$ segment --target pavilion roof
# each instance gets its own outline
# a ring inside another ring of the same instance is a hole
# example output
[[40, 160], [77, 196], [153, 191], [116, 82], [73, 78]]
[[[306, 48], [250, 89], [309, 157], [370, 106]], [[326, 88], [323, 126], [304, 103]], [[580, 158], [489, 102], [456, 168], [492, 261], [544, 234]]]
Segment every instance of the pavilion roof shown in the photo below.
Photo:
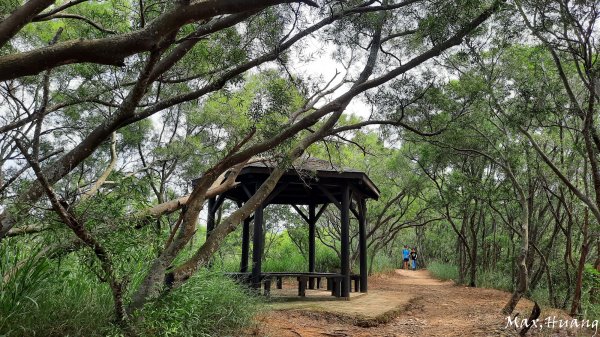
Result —
[[[301, 157], [295, 161], [282, 177], [274, 190], [280, 189], [279, 195], [271, 199], [269, 203], [280, 204], [293, 204], [328, 203], [332, 197], [336, 199], [341, 198], [341, 187], [347, 184], [356, 192], [364, 198], [378, 199], [380, 192], [376, 185], [372, 182], [365, 172], [350, 168], [342, 168], [333, 164], [329, 161], [312, 157]], [[226, 197], [236, 201], [245, 202], [248, 198], [248, 191], [264, 181], [270, 174], [277, 164], [275, 160], [268, 159], [247, 164], [240, 172], [236, 180], [241, 185], [225, 193]]]

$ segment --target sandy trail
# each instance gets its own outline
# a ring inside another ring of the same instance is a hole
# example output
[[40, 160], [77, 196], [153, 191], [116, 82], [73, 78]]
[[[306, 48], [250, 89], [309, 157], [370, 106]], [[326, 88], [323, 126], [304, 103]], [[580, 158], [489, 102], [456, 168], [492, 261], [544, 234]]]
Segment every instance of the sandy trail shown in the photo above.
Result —
[[[360, 326], [361, 318], [354, 313], [371, 309], [361, 307], [362, 298], [346, 302], [355, 308], [345, 314], [342, 306], [330, 301], [326, 304], [332, 310], [314, 310], [304, 307], [269, 311], [259, 317], [255, 327], [246, 332], [248, 336], [291, 336], [295, 337], [330, 336], [436, 336], [445, 337], [458, 336], [462, 337], [475, 336], [518, 336], [517, 330], [511, 327], [505, 328], [508, 319], [499, 312], [510, 297], [509, 293], [493, 289], [473, 288], [455, 285], [451, 282], [443, 282], [435, 279], [426, 271], [412, 271], [398, 270], [393, 274], [369, 278], [369, 293], [365, 298], [370, 296], [384, 298], [402, 298], [404, 304], [395, 308], [388, 308], [391, 316], [383, 323], [368, 327]], [[582, 331], [578, 329], [552, 329], [546, 325], [528, 334], [534, 336], [592, 336], [594, 331]], [[521, 317], [528, 317], [534, 304], [528, 300], [521, 300], [515, 311]], [[556, 316], [559, 319], [568, 319], [567, 315], [559, 310], [543, 309], [541, 318]], [[367, 304], [376, 310], [390, 304], [382, 300], [380, 308], [374, 308], [371, 300]]]

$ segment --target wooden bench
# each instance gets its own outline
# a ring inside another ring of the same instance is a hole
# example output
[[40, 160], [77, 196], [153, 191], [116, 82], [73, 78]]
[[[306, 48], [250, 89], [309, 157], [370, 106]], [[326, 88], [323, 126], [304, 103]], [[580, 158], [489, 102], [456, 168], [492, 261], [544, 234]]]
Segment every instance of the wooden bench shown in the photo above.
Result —
[[[306, 290], [309, 289], [311, 283], [316, 283], [316, 289], [321, 289], [321, 279], [326, 277], [327, 283], [326, 290], [331, 291], [331, 296], [341, 297], [341, 292], [343, 275], [334, 273], [304, 272], [266, 272], [261, 274], [261, 282], [263, 286], [265, 296], [269, 296], [271, 289], [272, 279], [276, 279], [276, 285], [277, 289], [282, 289], [283, 283], [283, 278], [291, 278], [295, 277], [298, 283], [298, 296], [302, 297], [306, 297]], [[250, 283], [252, 273], [248, 272], [244, 273], [240, 272], [232, 272], [224, 274], [233, 278], [237, 281], [243, 283]], [[360, 275], [351, 274], [350, 279], [351, 283], [354, 282], [354, 292], [358, 292], [360, 287]], [[311, 279], [317, 282], [310, 282]], [[352, 291], [352, 286], [350, 290]]]
[[[343, 279], [343, 275], [334, 273], [304, 272], [270, 272], [265, 274], [276, 279], [276, 283], [277, 289], [282, 289], [283, 277], [295, 277], [298, 282], [298, 296], [302, 297], [306, 296], [306, 289], [312, 289], [309, 285], [316, 283], [316, 289], [321, 289], [321, 282], [322, 278], [326, 278], [327, 282], [327, 290], [332, 292], [332, 296], [341, 297], [341, 284]], [[350, 281], [354, 283], [354, 291], [358, 293], [360, 286], [360, 275], [350, 275]], [[311, 282], [311, 278], [315, 282]]]

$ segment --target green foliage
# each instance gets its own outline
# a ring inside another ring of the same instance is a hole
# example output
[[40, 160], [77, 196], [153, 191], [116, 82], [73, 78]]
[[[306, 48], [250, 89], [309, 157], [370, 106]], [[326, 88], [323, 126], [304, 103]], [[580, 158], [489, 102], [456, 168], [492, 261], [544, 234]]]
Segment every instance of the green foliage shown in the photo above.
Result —
[[136, 330], [143, 335], [150, 336], [233, 336], [236, 330], [251, 323], [252, 318], [258, 310], [259, 299], [253, 296], [244, 288], [223, 275], [206, 271], [201, 271], [195, 275], [182, 286], [172, 291], [164, 297], [154, 302], [148, 304], [141, 310], [137, 312], [134, 318], [134, 325]]
[[586, 264], [584, 270], [582, 292], [582, 302], [583, 316], [589, 319], [597, 319], [600, 315], [600, 271], [596, 270], [591, 264]]
[[[377, 254], [372, 261], [372, 265], [368, 266], [373, 274], [383, 273], [385, 274], [394, 272], [394, 270], [398, 268], [399, 264], [399, 259], [393, 257], [385, 254]], [[358, 265], [355, 265], [354, 272], [358, 274]]]
[[[513, 290], [513, 286], [509, 274], [505, 273], [500, 270], [481, 270], [477, 275], [477, 287], [490, 288], [497, 289], [507, 291], [509, 292]], [[543, 290], [547, 292], [547, 288]]]
[[[34, 287], [35, 291], [29, 291], [27, 301], [12, 309], [11, 315], [3, 316], [0, 325], [0, 333], [9, 336], [103, 336], [113, 328], [110, 326], [113, 312], [112, 301], [107, 285], [98, 283], [95, 275], [78, 267], [73, 258], [69, 258], [59, 263], [54, 263], [35, 279]], [[28, 264], [32, 264], [27, 256], [22, 261]]]
[[438, 261], [433, 261], [428, 264], [427, 268], [432, 274], [435, 277], [442, 280], [452, 280], [454, 281], [458, 279], [458, 270], [456, 266], [450, 264], [437, 262]]
[[292, 242], [286, 232], [279, 234], [274, 234], [277, 238], [274, 244], [270, 249], [264, 261], [263, 270], [277, 272], [285, 271], [298, 272], [303, 272], [308, 270], [308, 257], [301, 254], [297, 247]]
[[29, 308], [38, 306], [37, 299], [42, 292], [44, 287], [43, 282], [52, 272], [48, 261], [44, 258], [35, 257], [41, 250], [38, 246], [28, 247], [22, 243], [16, 242], [12, 240], [5, 240], [0, 246], [0, 333], [11, 330], [7, 326], [16, 320], [22, 319], [18, 316], [21, 316], [27, 312]]
[[[547, 256], [557, 296], [565, 307], [573, 294], [573, 261], [580, 252], [582, 205], [534, 154], [520, 129], [527, 128], [576, 186], [588, 186], [580, 118], [564, 89], [553, 58], [544, 46], [534, 45], [530, 36], [518, 43], [519, 26], [509, 10], [488, 29], [481, 28], [461, 46], [443, 53], [443, 57], [423, 65], [424, 72], [411, 71], [363, 95], [372, 109], [370, 118], [406, 123], [419, 131], [440, 134], [424, 138], [397, 127], [383, 127], [377, 131], [349, 131], [314, 145], [306, 153], [322, 158], [330, 158], [335, 165], [365, 171], [381, 190], [381, 199], [368, 202], [368, 228], [372, 230], [379, 219], [389, 219], [371, 236], [372, 272], [388, 272], [396, 268], [398, 242], [417, 242], [432, 274], [442, 279], [457, 280], [457, 233], [460, 229], [477, 256], [477, 285], [510, 291], [521, 209], [514, 192], [522, 186], [531, 204], [531, 237]], [[360, 4], [358, 0], [329, 2], [318, 10], [295, 10], [295, 5], [263, 9], [241, 24], [201, 37], [192, 49], [143, 94], [135, 112], [214, 83], [221, 90], [185, 102], [118, 130], [118, 167], [96, 197], [77, 203], [82, 191], [97, 178], [107, 162], [108, 144], [101, 144], [86, 161], [51, 187], [73, 206], [72, 210], [110, 253], [117, 275], [128, 279], [127, 300], [140, 283], [148, 265], [162, 250], [178, 214], [171, 214], [139, 230], [129, 216], [161, 199], [169, 199], [189, 192], [189, 180], [198, 176], [250, 133], [256, 131], [245, 147], [271, 138], [289, 124], [291, 116], [324, 80], [290, 74], [283, 77], [272, 65], [294, 72], [307, 64], [290, 62], [289, 57], [313, 59], [313, 55], [303, 55], [302, 47], [279, 55], [277, 61], [222, 83], [219, 76], [275, 48], [282, 41], [333, 9]], [[29, 217], [16, 216], [19, 226], [33, 219], [50, 229], [32, 239], [4, 239], [0, 248], [0, 335], [100, 335], [121, 333], [111, 326], [112, 301], [108, 287], [98, 281], [99, 263], [89, 248], [60, 253], [48, 260], [35, 258], [42, 244], [64, 242], [73, 236], [52, 213], [36, 208]], [[324, 42], [323, 50], [334, 49], [333, 58], [351, 63], [346, 79], [355, 77], [367, 40], [382, 19], [384, 44], [372, 79], [447, 39], [490, 4], [493, 0], [431, 0], [383, 14], [374, 12], [353, 15], [334, 23], [312, 42], [307, 54], [312, 54], [316, 42]], [[49, 107], [64, 105], [44, 120], [40, 153], [73, 148], [95, 128], [112, 120], [141, 71], [148, 55], [129, 56], [122, 67], [86, 63], [55, 67], [50, 73]], [[248, 323], [259, 302], [230, 280], [204, 270], [184, 285], [138, 312], [133, 325], [146, 335], [211, 335], [228, 333]], [[303, 222], [285, 209], [267, 217], [267, 247], [263, 271], [307, 271], [307, 227], [291, 223], [280, 229], [280, 222]], [[165, 2], [141, 2], [112, 0], [86, 1], [69, 8], [65, 13], [80, 15], [114, 32], [127, 33], [149, 23], [173, 3]], [[110, 35], [82, 20], [58, 17], [26, 25], [0, 54], [12, 54], [45, 46], [62, 30], [59, 40], [101, 38]], [[19, 78], [5, 88], [6, 108], [24, 116], [21, 104], [35, 111], [41, 107], [42, 75]], [[233, 271], [239, 269], [240, 237], [238, 230], [228, 237], [213, 260], [213, 269]], [[565, 75], [582, 107], [586, 106], [586, 82], [577, 84], [578, 76], [592, 74], [594, 69], [578, 69], [569, 54], [557, 49]], [[340, 271], [335, 234], [317, 244], [317, 271]], [[586, 266], [582, 303], [585, 315], [596, 317], [600, 311], [591, 291], [598, 288], [598, 271]], [[12, 205], [12, 199], [31, 186], [31, 175], [23, 174], [3, 195], [3, 210], [29, 210], [31, 204]], [[193, 241], [176, 258], [173, 265], [183, 262], [203, 243], [203, 230], [199, 229]], [[21, 165], [18, 154], [8, 153], [1, 178], [8, 177]], [[545, 278], [528, 295], [550, 304]], [[184, 25], [173, 38], [180, 43], [203, 22]], [[277, 157], [292, 145], [294, 138], [261, 155]], [[0, 5], [0, 17], [25, 2], [5, 0]], [[358, 116], [343, 116], [336, 128], [362, 122]], [[421, 236], [406, 228], [419, 225], [425, 219], [438, 219], [423, 226]], [[539, 256], [533, 256], [531, 272], [541, 271]], [[396, 33], [416, 29], [408, 38], [391, 38]], [[318, 227], [325, 235], [334, 234], [334, 225]], [[504, 167], [510, 167], [515, 177], [511, 182]], [[16, 135], [32, 135], [26, 127]], [[168, 55], [179, 43], [173, 44], [162, 55]], [[69, 1], [59, 0], [46, 11]], [[42, 164], [50, 169], [54, 158]], [[551, 226], [558, 229], [550, 240]], [[405, 199], [392, 199], [404, 193]]]
[[321, 270], [327, 272], [334, 272], [339, 271], [340, 265], [339, 258], [335, 251], [334, 252], [331, 248], [321, 244], [316, 244], [316, 259], [315, 264], [317, 270]]
[[[81, 268], [77, 259], [70, 257], [57, 264], [50, 265], [46, 262], [41, 266], [28, 260], [18, 260], [28, 263], [19, 272], [25, 275], [12, 279], [10, 284], [2, 284], [0, 302], [2, 313], [0, 317], [0, 334], [8, 336], [96, 336], [121, 335], [120, 330], [112, 324], [113, 310], [112, 298], [107, 284], [98, 282], [96, 275]], [[183, 286], [154, 302], [149, 303], [133, 317], [133, 327], [143, 336], [220, 336], [228, 334], [235, 335], [234, 331], [249, 324], [259, 308], [260, 300], [252, 295], [247, 290], [221, 274], [202, 271], [196, 275]]]

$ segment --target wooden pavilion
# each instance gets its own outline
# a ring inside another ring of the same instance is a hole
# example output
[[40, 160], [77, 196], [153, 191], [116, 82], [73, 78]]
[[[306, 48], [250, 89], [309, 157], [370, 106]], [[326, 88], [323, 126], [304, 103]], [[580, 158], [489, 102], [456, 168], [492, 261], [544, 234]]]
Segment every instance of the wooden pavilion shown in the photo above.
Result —
[[[367, 292], [368, 288], [367, 278], [366, 199], [379, 199], [379, 190], [364, 172], [350, 169], [341, 169], [324, 160], [312, 158], [301, 158], [284, 174], [272, 192], [265, 200], [262, 205], [255, 210], [254, 215], [244, 220], [242, 238], [242, 255], [240, 269], [240, 274], [247, 275], [253, 287], [260, 288], [262, 281], [266, 278], [273, 277], [275, 273], [263, 273], [261, 269], [263, 246], [263, 211], [270, 204], [291, 205], [308, 224], [307, 234], [309, 239], [307, 273], [278, 273], [278, 287], [281, 287], [281, 276], [299, 276], [297, 280], [308, 280], [308, 289], [314, 289], [316, 279], [318, 288], [321, 277], [326, 276], [328, 281], [339, 280], [337, 287], [333, 283], [332, 295], [348, 298], [350, 293], [351, 279], [355, 279], [355, 291]], [[339, 274], [320, 273], [315, 270], [315, 248], [316, 222], [330, 203], [340, 210], [341, 228], [341, 257]], [[238, 206], [247, 201], [272, 172], [275, 163], [266, 161], [249, 164], [241, 170], [236, 180], [239, 184], [234, 188], [208, 201], [207, 236], [215, 225], [215, 214], [225, 199], [233, 200]], [[359, 225], [359, 259], [360, 271], [359, 275], [351, 275], [350, 266], [350, 211], [357, 217]], [[254, 226], [251, 271], [249, 271], [250, 225], [253, 218]], [[299, 283], [299, 294], [304, 295], [303, 285]], [[307, 205], [308, 212], [302, 210], [299, 205]]]

